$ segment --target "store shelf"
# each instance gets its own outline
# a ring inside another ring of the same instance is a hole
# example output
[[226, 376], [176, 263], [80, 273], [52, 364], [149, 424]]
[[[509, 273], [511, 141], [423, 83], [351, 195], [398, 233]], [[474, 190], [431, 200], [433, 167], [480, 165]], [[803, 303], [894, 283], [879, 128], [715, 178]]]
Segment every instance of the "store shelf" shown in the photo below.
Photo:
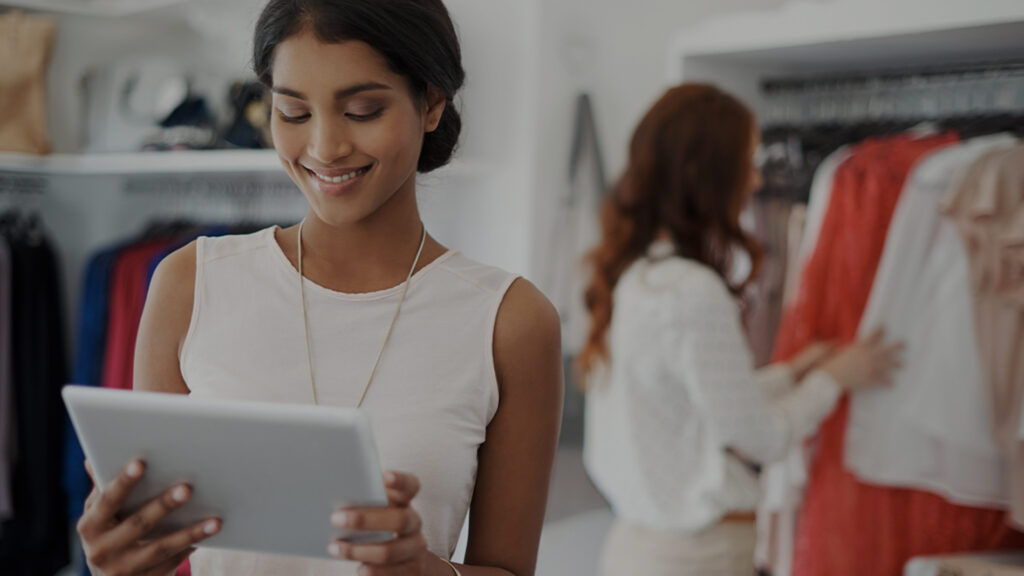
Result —
[[932, 66], [993, 60], [1019, 59], [1024, 49], [1024, 3], [1020, 0], [987, 0], [981, 7], [975, 3], [953, 3], [937, 11], [932, 0], [904, 0], [894, 3], [887, 0], [837, 0], [829, 3], [793, 2], [777, 10], [727, 15], [678, 32], [671, 49], [670, 79], [680, 80], [680, 65], [686, 66], [684, 59], [699, 59], [710, 65], [742, 64], [758, 69], [770, 67], [805, 73], [824, 70], [867, 69], [905, 65]]
[[184, 3], [190, 0], [0, 0], [0, 8], [10, 7], [36, 11], [90, 16], [113, 17], [135, 15]]
[[[10, 173], [48, 177], [55, 176], [119, 176], [152, 175], [227, 174], [285, 174], [276, 151], [272, 150], [229, 150], [152, 152], [101, 154], [55, 154], [47, 156], [38, 156], [0, 152], [0, 174]], [[450, 164], [429, 175], [434, 177], [467, 176], [482, 176], [493, 173], [493, 168], [477, 162], [456, 159]]]
[[70, 175], [115, 175], [211, 173], [267, 173], [284, 172], [275, 150], [218, 150], [214, 151], [182, 151], [103, 154], [57, 154], [46, 156], [35, 156], [20, 154], [0, 153], [0, 172], [12, 172], [53, 176]]

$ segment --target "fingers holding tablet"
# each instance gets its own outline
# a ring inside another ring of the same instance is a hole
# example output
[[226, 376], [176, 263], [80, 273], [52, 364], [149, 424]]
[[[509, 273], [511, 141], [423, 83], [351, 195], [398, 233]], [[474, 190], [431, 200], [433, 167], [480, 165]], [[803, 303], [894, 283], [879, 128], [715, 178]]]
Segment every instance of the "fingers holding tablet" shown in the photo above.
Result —
[[422, 531], [422, 520], [417, 511], [410, 505], [421, 487], [417, 476], [389, 471], [383, 475], [389, 503], [386, 507], [353, 508], [338, 510], [331, 517], [332, 525], [342, 530], [366, 533], [393, 534], [395, 538], [385, 541], [336, 540], [329, 545], [328, 550], [332, 556], [363, 563], [360, 574], [381, 574], [422, 573], [422, 568], [430, 558]]
[[145, 466], [143, 462], [136, 460], [124, 467], [118, 476], [107, 484], [105, 488], [98, 493], [91, 506], [86, 509], [79, 526], [82, 535], [94, 533], [116, 522], [116, 514], [131, 491], [137, 484], [144, 474]]
[[147, 542], [127, 552], [123, 558], [124, 564], [139, 567], [150, 567], [161, 566], [170, 562], [175, 566], [179, 564], [194, 551], [193, 546], [214, 535], [220, 530], [221, 524], [218, 519], [207, 520], [154, 541]]
[[[145, 473], [145, 463], [136, 459], [123, 468], [120, 474], [100, 492], [94, 485], [78, 527], [87, 561], [94, 574], [141, 574], [166, 572], [167, 565], [172, 569], [190, 555], [194, 545], [219, 532], [221, 527], [220, 520], [211, 519], [156, 540], [144, 541], [156, 525], [164, 518], [191, 498], [191, 488], [186, 485], [177, 485], [167, 490], [125, 519], [119, 519], [118, 512]], [[86, 461], [86, 470], [92, 478], [92, 469]]]

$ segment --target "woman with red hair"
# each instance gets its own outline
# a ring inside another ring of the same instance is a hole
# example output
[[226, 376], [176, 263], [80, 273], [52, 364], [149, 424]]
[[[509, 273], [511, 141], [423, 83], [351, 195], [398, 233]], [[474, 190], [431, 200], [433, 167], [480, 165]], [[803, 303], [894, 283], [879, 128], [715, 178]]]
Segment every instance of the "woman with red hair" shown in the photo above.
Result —
[[[885, 343], [880, 334], [837, 350], [825, 345], [812, 345], [789, 362], [756, 371], [743, 330], [739, 299], [759, 270], [759, 245], [740, 227], [740, 213], [762, 183], [755, 157], [759, 142], [756, 120], [745, 104], [711, 85], [686, 84], [669, 90], [643, 118], [632, 139], [628, 168], [602, 208], [603, 239], [591, 256], [593, 275], [585, 297], [592, 325], [580, 363], [589, 380], [585, 462], [593, 481], [611, 503], [616, 519], [606, 541], [601, 563], [603, 574], [748, 576], [752, 574], [755, 539], [754, 514], [759, 498], [759, 482], [752, 466], [779, 460], [811, 434], [832, 411], [843, 391], [885, 383], [898, 364], [900, 347]], [[744, 252], [752, 265], [746, 278], [735, 278], [736, 256]]]

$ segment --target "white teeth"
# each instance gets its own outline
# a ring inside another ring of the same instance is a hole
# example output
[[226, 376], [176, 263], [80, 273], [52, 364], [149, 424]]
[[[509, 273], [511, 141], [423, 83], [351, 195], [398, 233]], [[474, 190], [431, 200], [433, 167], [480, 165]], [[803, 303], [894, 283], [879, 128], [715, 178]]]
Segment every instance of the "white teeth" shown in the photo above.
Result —
[[327, 177], [313, 171], [310, 171], [320, 180], [327, 183], [342, 183], [357, 177], [365, 171], [363, 168], [344, 175], [335, 177]]

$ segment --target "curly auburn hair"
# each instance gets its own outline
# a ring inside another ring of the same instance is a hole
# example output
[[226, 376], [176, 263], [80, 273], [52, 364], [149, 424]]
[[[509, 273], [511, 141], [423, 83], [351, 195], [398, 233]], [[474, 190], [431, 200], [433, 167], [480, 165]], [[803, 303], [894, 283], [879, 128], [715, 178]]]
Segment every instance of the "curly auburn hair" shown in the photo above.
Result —
[[[643, 118], [632, 137], [628, 167], [601, 207], [602, 241], [587, 257], [593, 271], [584, 299], [592, 321], [578, 367], [585, 375], [608, 357], [606, 335], [611, 324], [615, 284], [631, 264], [645, 255], [650, 244], [661, 235], [668, 234], [679, 256], [705, 264], [717, 272], [737, 297], [752, 282], [760, 268], [762, 252], [755, 240], [740, 228], [740, 215], [746, 203], [752, 176], [750, 160], [757, 120], [749, 108], [734, 97], [711, 85], [688, 83], [668, 90]], [[738, 283], [730, 282], [728, 274], [736, 247], [747, 252], [753, 265], [749, 277]]]

